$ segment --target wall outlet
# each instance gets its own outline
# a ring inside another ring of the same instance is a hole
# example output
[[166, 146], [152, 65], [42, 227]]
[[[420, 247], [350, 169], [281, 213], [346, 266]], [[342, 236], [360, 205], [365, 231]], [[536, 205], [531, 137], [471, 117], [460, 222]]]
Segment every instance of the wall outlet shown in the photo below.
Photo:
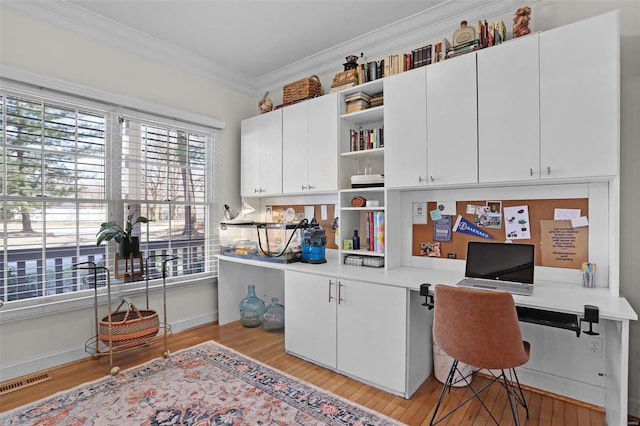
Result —
[[602, 358], [603, 350], [603, 342], [602, 338], [596, 337], [589, 337], [587, 340], [587, 353], [592, 356]]

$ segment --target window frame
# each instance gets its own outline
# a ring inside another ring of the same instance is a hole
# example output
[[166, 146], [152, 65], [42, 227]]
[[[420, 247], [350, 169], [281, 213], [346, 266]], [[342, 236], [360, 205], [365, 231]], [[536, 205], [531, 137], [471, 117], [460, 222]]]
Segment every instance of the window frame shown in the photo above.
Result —
[[[2, 76], [0, 80], [0, 89], [3, 95], [25, 97], [29, 99], [43, 99], [48, 102], [61, 103], [90, 108], [105, 113], [106, 126], [113, 128], [113, 124], [123, 112], [167, 126], [174, 125], [196, 131], [207, 133], [206, 165], [207, 169], [205, 203], [205, 249], [207, 266], [204, 272], [178, 276], [167, 276], [167, 287], [188, 285], [192, 283], [217, 281], [217, 265], [214, 259], [219, 251], [219, 239], [217, 227], [219, 204], [217, 199], [220, 162], [218, 156], [221, 132], [224, 124], [217, 120], [153, 104], [52, 79], [47, 79], [40, 76], [39, 80], [45, 79], [49, 81], [50, 89], [34, 85], [28, 81], [18, 81]], [[83, 308], [93, 304], [94, 291], [77, 290], [71, 292], [10, 301], [4, 301], [4, 305], [0, 311], [0, 320], [18, 319], [22, 317]], [[105, 175], [108, 182], [121, 160], [113, 150], [113, 139], [118, 138], [118, 145], [122, 143], [119, 134], [114, 134], [111, 140], [107, 139], [105, 147]], [[145, 280], [131, 283], [111, 283], [111, 293], [120, 296], [140, 294], [145, 291]], [[105, 187], [105, 194], [103, 201], [111, 211], [115, 198], [112, 188]], [[149, 288], [152, 293], [162, 287], [162, 279], [149, 279]], [[106, 288], [102, 287], [97, 290], [99, 304], [107, 300]], [[77, 205], [86, 200], [74, 197], [64, 201], [71, 201]], [[60, 88], [74, 88], [75, 93], [70, 94]], [[126, 101], [126, 103], [114, 104], [114, 100]], [[140, 105], [147, 108], [143, 113], [140, 109]], [[95, 99], [98, 92], [102, 99]], [[15, 70], [11, 70], [10, 74], [15, 74]]]

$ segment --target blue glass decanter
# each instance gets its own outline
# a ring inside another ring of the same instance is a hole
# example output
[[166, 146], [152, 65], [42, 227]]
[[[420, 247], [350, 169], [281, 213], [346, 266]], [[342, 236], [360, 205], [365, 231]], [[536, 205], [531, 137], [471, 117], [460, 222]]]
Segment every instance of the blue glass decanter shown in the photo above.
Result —
[[265, 311], [265, 305], [263, 301], [255, 295], [255, 285], [248, 285], [248, 296], [240, 302], [240, 306], [241, 324], [246, 327], [257, 327], [261, 325], [263, 315]]
[[284, 329], [284, 306], [278, 303], [279, 298], [272, 298], [271, 300], [272, 302], [267, 308], [263, 316], [263, 320], [262, 324], [264, 329], [268, 331], [280, 331]]

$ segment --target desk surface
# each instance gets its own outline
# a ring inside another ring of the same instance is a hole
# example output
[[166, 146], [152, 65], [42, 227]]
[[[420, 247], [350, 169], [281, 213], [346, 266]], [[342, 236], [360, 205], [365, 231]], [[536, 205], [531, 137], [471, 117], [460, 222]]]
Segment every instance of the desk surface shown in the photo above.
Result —
[[[271, 264], [267, 262], [251, 261], [220, 255], [219, 260], [246, 264], [262, 267], [297, 271], [330, 277], [362, 281], [385, 285], [402, 287], [418, 291], [422, 283], [454, 285], [463, 277], [463, 273], [455, 271], [425, 268], [407, 267], [400, 267], [387, 270], [383, 268], [372, 268], [342, 265], [336, 260], [329, 259], [328, 263], [320, 264], [293, 263], [289, 264]], [[607, 288], [585, 288], [579, 285], [547, 281], [535, 281], [534, 290], [531, 296], [513, 295], [516, 305], [521, 306], [582, 315], [584, 311], [584, 305], [595, 305], [599, 307], [599, 314], [601, 319], [617, 320], [637, 320], [638, 316], [625, 298], [612, 296]]]

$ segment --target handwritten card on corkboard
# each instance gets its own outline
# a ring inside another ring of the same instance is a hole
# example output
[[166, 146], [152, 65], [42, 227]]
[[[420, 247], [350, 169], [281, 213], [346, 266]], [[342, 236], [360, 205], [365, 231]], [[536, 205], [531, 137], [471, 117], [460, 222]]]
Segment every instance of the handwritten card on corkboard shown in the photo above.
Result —
[[584, 227], [574, 228], [570, 220], [540, 220], [541, 236], [541, 246], [542, 264], [546, 266], [566, 268], [580, 268], [583, 262], [588, 262], [588, 228]]

